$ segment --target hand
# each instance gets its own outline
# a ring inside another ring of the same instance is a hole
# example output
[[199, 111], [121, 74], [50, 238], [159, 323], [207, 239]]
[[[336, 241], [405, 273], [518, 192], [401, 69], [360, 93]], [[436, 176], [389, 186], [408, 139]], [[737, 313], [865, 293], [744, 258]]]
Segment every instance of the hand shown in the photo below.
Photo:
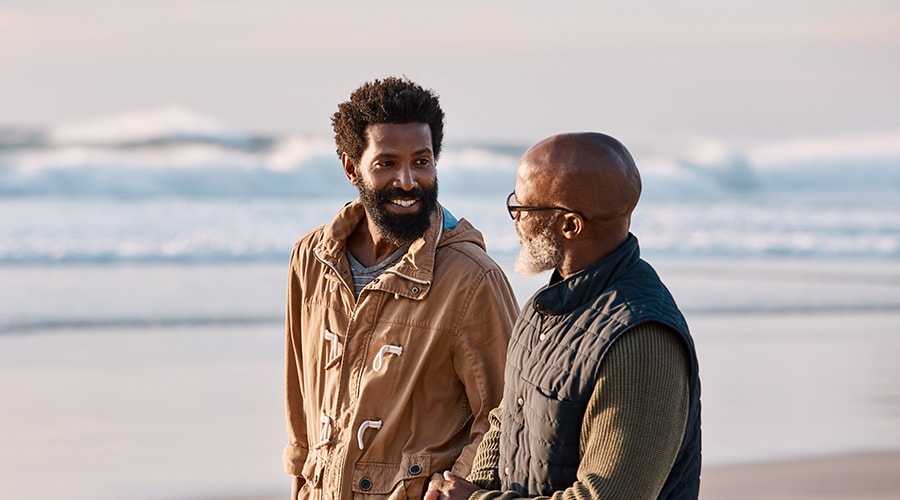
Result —
[[480, 489], [477, 485], [469, 482], [460, 477], [455, 475], [448, 471], [445, 471], [442, 478], [438, 473], [433, 475], [424, 498], [424, 500], [467, 500], [472, 494]]

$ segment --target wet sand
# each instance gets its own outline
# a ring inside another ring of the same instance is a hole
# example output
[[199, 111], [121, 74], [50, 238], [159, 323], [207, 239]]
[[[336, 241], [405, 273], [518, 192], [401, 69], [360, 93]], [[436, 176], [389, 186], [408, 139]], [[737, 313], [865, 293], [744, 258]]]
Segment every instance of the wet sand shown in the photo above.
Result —
[[[288, 481], [281, 469], [280, 455], [284, 440], [283, 399], [283, 265], [252, 267], [182, 267], [40, 268], [0, 269], [0, 317], [7, 325], [32, 324], [32, 329], [8, 328], [0, 337], [0, 498], [65, 498], [72, 500], [135, 498], [159, 500], [286, 498]], [[740, 261], [679, 260], [660, 262], [651, 259], [683, 308], [697, 342], [703, 385], [704, 465], [702, 497], [708, 499], [900, 498], [900, 358], [900, 262]], [[525, 280], [510, 276], [522, 301], [545, 279]], [[91, 321], [80, 321], [82, 312], [91, 311]]]
[[802, 460], [778, 461], [704, 468], [701, 481], [701, 497], [705, 500], [745, 500], [756, 499], [779, 500], [884, 500], [900, 498], [900, 451], [853, 454]]
[[[900, 451], [853, 454], [797, 460], [779, 461], [723, 466], [706, 467], [702, 474], [701, 499], [706, 500], [889, 500], [900, 498]], [[194, 500], [286, 500], [289, 496], [289, 489], [285, 491], [251, 495], [204, 497]]]

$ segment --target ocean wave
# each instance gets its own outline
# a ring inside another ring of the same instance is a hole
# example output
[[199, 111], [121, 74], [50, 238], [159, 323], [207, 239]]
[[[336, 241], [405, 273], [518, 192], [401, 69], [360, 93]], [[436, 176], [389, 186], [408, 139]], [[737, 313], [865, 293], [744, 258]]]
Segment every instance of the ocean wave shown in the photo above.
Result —
[[691, 174], [697, 181], [704, 180], [726, 192], [769, 192], [860, 189], [865, 190], [900, 190], [900, 132], [877, 133], [846, 136], [797, 139], [769, 142], [739, 148], [714, 139], [708, 139], [696, 142], [676, 159], [680, 175]]
[[207, 117], [183, 107], [176, 106], [157, 109], [113, 115], [90, 120], [51, 127], [44, 137], [46, 144], [54, 146], [81, 145], [114, 146], [124, 146], [186, 142], [205, 142], [242, 147], [254, 142], [252, 137], [209, 117]]
[[[224, 197], [266, 197], [330, 195], [352, 193], [335, 154], [331, 138], [289, 134], [280, 136], [248, 134], [186, 109], [168, 108], [140, 113], [130, 113], [42, 130], [7, 128], [0, 131], [0, 196], [83, 197], [164, 197], [169, 196]], [[900, 190], [900, 131], [864, 135], [784, 140], [738, 147], [715, 139], [699, 140], [664, 153], [642, 144], [637, 159], [644, 180], [645, 198], [664, 199], [753, 195], [762, 192], [819, 192]], [[515, 183], [515, 167], [526, 146], [514, 144], [447, 144], [439, 164], [439, 178], [444, 192], [507, 193]]]
[[45, 333], [63, 330], [88, 330], [93, 331], [107, 329], [189, 328], [220, 326], [241, 326], [283, 323], [283, 315], [231, 316], [225, 315], [202, 316], [140, 317], [104, 317], [88, 318], [77, 317], [65, 318], [53, 318], [20, 320], [8, 319], [0, 322], [0, 334]]
[[[235, 262], [281, 261], [296, 237], [331, 218], [337, 206], [358, 196], [354, 187], [345, 178], [330, 138], [291, 134], [280, 136], [247, 134], [186, 110], [172, 109], [140, 115], [127, 115], [42, 130], [8, 128], [0, 130], [0, 251], [0, 265]], [[709, 138], [664, 151], [643, 145], [634, 146], [645, 189], [633, 224], [645, 250], [665, 255], [748, 255], [781, 256], [900, 257], [900, 133], [888, 133], [789, 140], [739, 146]], [[492, 251], [515, 252], [519, 243], [501, 203], [514, 186], [517, 163], [527, 147], [515, 144], [446, 144], [438, 166], [441, 201], [481, 227]]]
[[[0, 265], [15, 266], [50, 265], [96, 265], [172, 263], [176, 264], [281, 262], [286, 259], [294, 242], [309, 230], [330, 220], [338, 208], [353, 197], [270, 198], [266, 199], [144, 199], [140, 200], [33, 198], [0, 199]], [[757, 201], [726, 199], [712, 201], [682, 200], [671, 202], [647, 200], [638, 205], [631, 228], [639, 236], [645, 254], [673, 256], [756, 256], [793, 257], [900, 258], [900, 198], [894, 197], [869, 205], [848, 202], [845, 206], [833, 200], [818, 202], [770, 199]], [[482, 231], [489, 250], [493, 255], [511, 255], [518, 251], [519, 241], [503, 205], [503, 195], [466, 194], [442, 196], [442, 203], [458, 217], [466, 217]]]

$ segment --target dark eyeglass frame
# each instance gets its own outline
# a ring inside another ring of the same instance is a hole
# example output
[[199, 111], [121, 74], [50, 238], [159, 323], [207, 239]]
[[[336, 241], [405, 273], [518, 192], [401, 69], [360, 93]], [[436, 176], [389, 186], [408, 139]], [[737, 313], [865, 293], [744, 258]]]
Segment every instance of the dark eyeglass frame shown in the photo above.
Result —
[[506, 199], [506, 204], [510, 217], [515, 221], [518, 213], [523, 212], [539, 211], [554, 210], [558, 210], [579, 215], [582, 219], [587, 220], [585, 216], [574, 210], [559, 206], [538, 206], [516, 205], [512, 205], [511, 201], [515, 196], [515, 192], [511, 192]]

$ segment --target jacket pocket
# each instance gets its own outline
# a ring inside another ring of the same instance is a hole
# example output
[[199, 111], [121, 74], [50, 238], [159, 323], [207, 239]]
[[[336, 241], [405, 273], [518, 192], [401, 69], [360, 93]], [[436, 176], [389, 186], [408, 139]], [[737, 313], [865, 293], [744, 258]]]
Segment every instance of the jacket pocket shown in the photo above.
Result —
[[355, 494], [367, 494], [384, 496], [393, 500], [401, 500], [408, 497], [417, 499], [421, 498], [431, 473], [430, 462], [430, 455], [420, 454], [422, 455], [405, 455], [400, 463], [388, 463], [360, 462], [355, 465], [353, 476], [352, 489]]

